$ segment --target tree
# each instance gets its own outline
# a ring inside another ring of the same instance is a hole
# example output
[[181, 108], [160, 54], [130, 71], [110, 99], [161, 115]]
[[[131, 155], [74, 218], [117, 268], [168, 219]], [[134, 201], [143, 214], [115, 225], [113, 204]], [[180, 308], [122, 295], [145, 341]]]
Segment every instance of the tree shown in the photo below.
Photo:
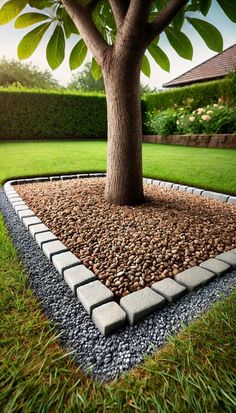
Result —
[[[203, 39], [209, 48], [218, 52], [222, 51], [223, 47], [222, 37], [218, 29], [203, 19], [199, 19], [199, 12], [206, 17], [213, 0], [54, 0], [12, 0], [5, 2], [0, 11], [0, 24], [4, 24], [16, 17], [15, 28], [24, 28], [36, 23], [40, 23], [34, 29], [24, 36], [18, 47], [18, 55], [20, 59], [28, 58], [36, 48], [43, 36], [51, 25], [55, 26], [46, 49], [46, 54], [49, 65], [53, 69], [57, 68], [63, 60], [65, 55], [65, 39], [74, 34], [78, 36], [79, 40], [70, 54], [70, 66], [73, 70], [82, 63], [89, 48], [93, 56], [92, 65], [92, 74], [98, 79], [102, 70], [106, 90], [108, 121], [108, 155], [106, 197], [107, 201], [118, 204], [138, 204], [144, 201], [142, 181], [142, 171], [141, 148], [142, 139], [140, 93], [140, 69], [148, 75], [151, 67], [145, 54], [147, 51], [162, 68], [169, 70], [169, 59], [158, 44], [160, 34], [165, 32], [169, 42], [182, 57], [191, 59], [193, 51], [191, 42], [181, 29], [184, 22], [192, 25]], [[236, 2], [229, 0], [216, 0], [224, 12], [232, 21], [236, 22]], [[21, 14], [26, 5], [38, 9], [37, 12], [32, 11]], [[40, 12], [46, 7], [50, 8], [52, 13]]]
[[41, 71], [35, 66], [31, 64], [27, 64], [14, 60], [8, 60], [4, 58], [0, 62], [0, 85], [4, 87], [11, 86], [11, 85], [22, 86], [30, 88], [53, 89], [60, 87], [56, 79], [53, 78], [52, 74], [48, 71]]
[[105, 88], [104, 84], [103, 77], [98, 78], [100, 79], [95, 80], [91, 72], [91, 64], [89, 61], [85, 66], [83, 71], [79, 73], [74, 73], [70, 82], [67, 87], [70, 89], [85, 91], [97, 91], [104, 92]]

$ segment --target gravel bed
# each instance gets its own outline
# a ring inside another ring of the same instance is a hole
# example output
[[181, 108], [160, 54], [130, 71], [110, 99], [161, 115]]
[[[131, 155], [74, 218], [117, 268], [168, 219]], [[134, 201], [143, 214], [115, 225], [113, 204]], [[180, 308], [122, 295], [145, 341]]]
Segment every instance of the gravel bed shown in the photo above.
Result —
[[114, 293], [117, 299], [167, 277], [172, 277], [181, 272], [221, 253], [236, 247], [236, 206], [185, 193], [152, 185], [144, 185], [147, 203], [136, 207], [117, 206], [108, 204], [104, 198], [105, 179], [89, 179], [38, 183], [14, 186], [20, 195], [34, 212], [67, 247]]
[[60, 335], [60, 341], [65, 350], [73, 352], [75, 359], [85, 372], [100, 380], [105, 381], [117, 378], [121, 372], [128, 370], [144, 360], [144, 354], [151, 354], [164, 344], [168, 335], [177, 333], [180, 329], [182, 324], [187, 324], [209, 308], [212, 303], [229, 294], [236, 285], [236, 270], [214, 281], [204, 288], [187, 295], [174, 304], [169, 305], [132, 327], [127, 327], [105, 338], [101, 335], [80, 303], [73, 295], [63, 280], [33, 241], [31, 236], [20, 222], [2, 190], [0, 190], [0, 207], [5, 217], [6, 223], [22, 261], [28, 272], [28, 280], [31, 287], [40, 301], [42, 308], [55, 325], [56, 330]]

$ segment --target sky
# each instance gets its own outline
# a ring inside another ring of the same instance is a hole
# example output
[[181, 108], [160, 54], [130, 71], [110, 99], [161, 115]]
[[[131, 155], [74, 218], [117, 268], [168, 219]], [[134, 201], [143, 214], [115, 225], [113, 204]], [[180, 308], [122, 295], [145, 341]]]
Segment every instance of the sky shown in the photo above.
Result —
[[[186, 22], [182, 30], [191, 40], [194, 50], [192, 61], [186, 60], [177, 55], [173, 48], [169, 44], [164, 34], [161, 36], [159, 44], [168, 56], [170, 60], [171, 66], [169, 73], [162, 70], [150, 56], [151, 70], [151, 74], [150, 78], [143, 75], [141, 77], [141, 82], [155, 88], [160, 89], [164, 83], [169, 81], [184, 73], [199, 64], [215, 55], [217, 53], [207, 48], [204, 42], [194, 29]], [[208, 14], [206, 20], [216, 26], [222, 34], [224, 42], [224, 49], [236, 43], [236, 24], [230, 21], [220, 8], [216, 0], [213, 0], [211, 10]], [[17, 46], [21, 39], [30, 29], [15, 29], [13, 23], [8, 24], [0, 27], [0, 59], [4, 56], [8, 59], [17, 59]], [[67, 45], [66, 57], [63, 63], [59, 68], [52, 72], [53, 76], [63, 85], [67, 85], [71, 78], [72, 74], [82, 70], [83, 66], [78, 70], [71, 73], [68, 61], [70, 51], [78, 40], [77, 36], [72, 36]], [[24, 62], [31, 62], [42, 70], [51, 70], [47, 63], [45, 54], [48, 37], [46, 34], [39, 46], [32, 56]], [[196, 16], [196, 12], [193, 17], [204, 18], [202, 15]]]

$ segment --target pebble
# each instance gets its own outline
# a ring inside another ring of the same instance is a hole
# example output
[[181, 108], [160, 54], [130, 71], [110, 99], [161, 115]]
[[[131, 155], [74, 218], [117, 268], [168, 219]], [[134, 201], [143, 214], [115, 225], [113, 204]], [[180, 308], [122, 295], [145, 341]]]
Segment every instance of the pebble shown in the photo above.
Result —
[[[103, 179], [87, 179], [83, 180], [59, 181], [36, 184], [18, 185], [17, 190], [29, 206], [50, 229], [89, 269], [93, 271], [104, 284], [109, 280], [110, 284], [118, 298], [126, 294], [126, 278], [133, 292], [141, 286], [149, 286], [160, 279], [170, 276], [196, 265], [222, 252], [236, 247], [236, 210], [235, 205], [225, 204], [210, 199], [193, 196], [192, 194], [174, 191], [160, 187], [145, 185], [145, 193], [148, 199], [148, 203], [135, 207], [117, 206], [107, 204], [103, 197], [105, 183]], [[113, 275], [120, 278], [116, 281]], [[142, 277], [142, 285], [138, 281]]]

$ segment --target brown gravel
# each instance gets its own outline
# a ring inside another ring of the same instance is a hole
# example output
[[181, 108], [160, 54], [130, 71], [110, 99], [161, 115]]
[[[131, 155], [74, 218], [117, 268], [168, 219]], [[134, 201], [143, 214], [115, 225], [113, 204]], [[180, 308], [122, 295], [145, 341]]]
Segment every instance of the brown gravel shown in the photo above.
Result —
[[37, 215], [75, 255], [81, 259], [84, 264], [96, 274], [99, 279], [119, 297], [126, 295], [166, 277], [172, 277], [179, 272], [196, 265], [218, 254], [236, 247], [236, 210], [235, 206], [177, 191], [148, 185], [144, 186], [147, 203], [137, 207], [116, 206], [106, 203], [103, 195], [105, 183], [104, 179], [75, 180], [19, 185], [15, 189]]

